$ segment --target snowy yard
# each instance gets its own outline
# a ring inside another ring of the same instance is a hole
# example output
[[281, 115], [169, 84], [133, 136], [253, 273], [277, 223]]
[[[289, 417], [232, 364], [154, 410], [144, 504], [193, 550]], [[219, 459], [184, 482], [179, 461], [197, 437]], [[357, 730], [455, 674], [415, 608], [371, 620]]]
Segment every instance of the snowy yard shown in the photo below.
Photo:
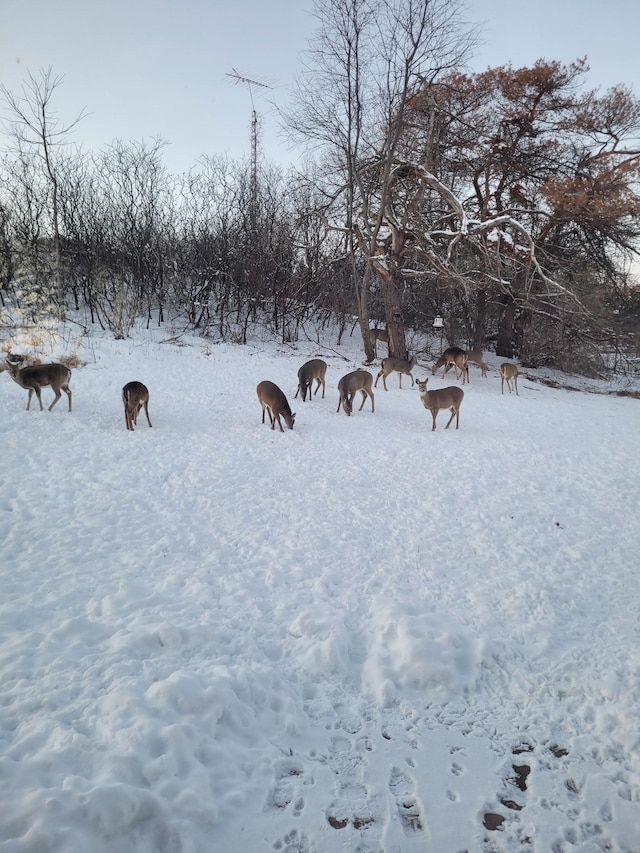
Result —
[[[472, 365], [457, 432], [441, 412], [436, 433], [410, 381], [392, 376], [375, 390], [375, 412], [336, 413], [340, 376], [362, 365], [358, 343], [213, 345], [194, 338], [172, 343], [162, 328], [119, 342], [94, 334], [71, 347], [86, 364], [72, 371], [73, 413], [64, 397], [50, 413], [51, 389], [43, 389], [44, 410], [25, 411], [27, 393], [1, 373], [0, 578], [0, 852], [5, 853], [252, 853], [259, 850], [286, 853], [463, 853], [640, 851], [640, 472], [638, 399], [551, 389], [520, 375], [518, 396], [499, 393], [498, 360], [490, 354], [487, 379]], [[293, 432], [263, 427], [255, 387], [266, 378], [283, 388], [297, 416]], [[315, 356], [328, 362], [326, 397], [294, 401], [297, 367]], [[126, 431], [119, 390], [132, 379], [149, 386], [151, 430], [142, 414], [134, 433]], [[444, 384], [421, 359], [413, 374], [437, 388]]]

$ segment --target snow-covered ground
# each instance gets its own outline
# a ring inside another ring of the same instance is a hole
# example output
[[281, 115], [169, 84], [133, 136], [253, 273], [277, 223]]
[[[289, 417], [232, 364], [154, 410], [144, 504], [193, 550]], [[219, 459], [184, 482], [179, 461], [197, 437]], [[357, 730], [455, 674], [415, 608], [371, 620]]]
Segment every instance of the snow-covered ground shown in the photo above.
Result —
[[[559, 390], [519, 377], [520, 396], [501, 394], [495, 356], [486, 379], [472, 365], [457, 432], [441, 412], [436, 433], [409, 380], [400, 391], [396, 374], [375, 390], [375, 412], [336, 413], [338, 378], [362, 364], [358, 342], [217, 345], [156, 329], [119, 342], [97, 335], [61, 341], [52, 355], [74, 352], [87, 364], [72, 371], [73, 413], [64, 396], [52, 412], [25, 411], [27, 393], [0, 374], [0, 542], [0, 852], [5, 853], [250, 853], [254, 851], [392, 853], [640, 851], [640, 401], [634, 399]], [[263, 427], [255, 387], [264, 378], [281, 385], [297, 414], [293, 432]], [[132, 379], [149, 385], [151, 430], [142, 414], [134, 433], [125, 430], [119, 389]], [[326, 397], [294, 401], [297, 368], [313, 356], [328, 361]], [[442, 387], [422, 361], [413, 374]]]

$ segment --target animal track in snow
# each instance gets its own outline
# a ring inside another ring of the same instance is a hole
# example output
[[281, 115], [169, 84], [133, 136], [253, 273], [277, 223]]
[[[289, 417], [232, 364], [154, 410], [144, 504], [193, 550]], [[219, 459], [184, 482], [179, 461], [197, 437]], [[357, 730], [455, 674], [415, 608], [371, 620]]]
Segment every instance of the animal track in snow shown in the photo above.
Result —
[[424, 831], [425, 825], [422, 807], [417, 798], [413, 781], [398, 767], [392, 767], [389, 783], [389, 787], [394, 798], [402, 825], [407, 834], [411, 834]]
[[345, 738], [337, 737], [333, 739], [328, 764], [336, 777], [336, 798], [327, 809], [327, 821], [332, 828], [340, 830], [350, 825], [357, 830], [362, 831], [373, 825], [379, 820], [377, 807], [369, 797], [367, 788], [362, 781], [362, 773], [365, 763], [362, 751], [370, 751], [371, 745], [365, 737], [354, 743]]
[[316, 848], [314, 843], [309, 841], [303, 833], [299, 833], [296, 828], [287, 833], [280, 839], [276, 840], [272, 845], [272, 849], [278, 853], [316, 853]]
[[406, 722], [402, 725], [385, 723], [381, 728], [381, 735], [386, 740], [402, 741], [408, 744], [410, 748], [415, 750], [419, 748], [419, 742], [416, 733], [414, 724], [410, 722]]
[[304, 798], [297, 796], [299, 783], [304, 772], [301, 764], [292, 759], [278, 762], [276, 766], [276, 780], [265, 805], [265, 810], [271, 808], [286, 809], [296, 797], [294, 813], [298, 817], [304, 808]]
[[[579, 771], [580, 759], [576, 755], [576, 762], [566, 758], [571, 755], [569, 750], [553, 741], [538, 744], [523, 742], [514, 747], [505, 762], [501, 793], [497, 794], [497, 800], [505, 810], [502, 814], [486, 808], [481, 817], [484, 828], [490, 831], [500, 830], [505, 836], [506, 850], [516, 843], [528, 845], [532, 843], [526, 834], [524, 818], [526, 814], [528, 790], [531, 786], [531, 776], [533, 767], [540, 788], [548, 788], [552, 793], [539, 801], [539, 806], [549, 811], [549, 824], [554, 826], [555, 839], [550, 844], [551, 853], [566, 853], [570, 850], [609, 851], [616, 846], [606, 830], [614, 819], [614, 810], [611, 802], [605, 799], [596, 816], [584, 803], [585, 776]], [[544, 774], [552, 774], [553, 783], [542, 779]], [[493, 844], [486, 837], [485, 842], [491, 845], [489, 849], [494, 850]], [[526, 759], [526, 754], [531, 754], [531, 760]], [[523, 818], [517, 816], [522, 812]]]

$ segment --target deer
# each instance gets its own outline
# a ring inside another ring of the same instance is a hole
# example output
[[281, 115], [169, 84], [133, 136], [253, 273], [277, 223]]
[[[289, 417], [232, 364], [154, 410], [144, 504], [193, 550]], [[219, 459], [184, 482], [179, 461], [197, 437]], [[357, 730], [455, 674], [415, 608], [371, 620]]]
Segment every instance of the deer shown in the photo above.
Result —
[[373, 375], [367, 371], [363, 370], [356, 370], [342, 377], [338, 384], [339, 398], [337, 413], [342, 405], [345, 415], [350, 416], [352, 411], [353, 399], [358, 390], [362, 392], [362, 401], [358, 411], [361, 411], [367, 398], [371, 399], [372, 414], [375, 411], [374, 406], [374, 395], [372, 389]]
[[483, 377], [487, 377], [488, 366], [484, 360], [482, 350], [478, 348], [466, 351], [467, 359], [467, 363], [473, 363], [480, 367], [481, 371]]
[[507, 362], [505, 362], [500, 365], [499, 370], [501, 378], [501, 393], [504, 394], [504, 383], [507, 382], [507, 386], [510, 394], [512, 391], [511, 382], [513, 381], [515, 392], [518, 397], [517, 379], [519, 372], [515, 365]]
[[464, 384], [469, 382], [469, 375], [467, 363], [467, 353], [463, 350], [457, 347], [448, 347], [444, 352], [432, 368], [432, 375], [434, 375], [439, 368], [444, 365], [443, 378], [452, 366], [455, 368], [456, 378], [458, 378], [458, 371], [461, 372]]
[[375, 354], [377, 351], [377, 341], [381, 341], [384, 343], [389, 344], [389, 334], [387, 329], [381, 329], [377, 328], [368, 328], [368, 337], [370, 345], [373, 347]]
[[21, 366], [24, 362], [24, 356], [8, 356], [5, 361], [5, 368], [13, 380], [28, 392], [28, 400], [26, 410], [29, 410], [33, 393], [35, 392], [42, 412], [41, 387], [50, 386], [56, 396], [47, 411], [51, 411], [62, 395], [60, 390], [64, 390], [68, 398], [68, 411], [72, 412], [72, 393], [69, 387], [71, 371], [67, 366], [59, 363], [42, 364]]
[[445, 409], [450, 409], [451, 416], [444, 429], [448, 429], [454, 417], [456, 418], [456, 430], [459, 426], [459, 411], [464, 395], [464, 391], [457, 386], [451, 386], [440, 389], [427, 391], [427, 379], [423, 380], [416, 380], [420, 394], [420, 398], [425, 408], [431, 412], [432, 416], [432, 431], [436, 431], [436, 419], [439, 411]]
[[375, 380], [374, 387], [377, 387], [377, 382], [381, 376], [383, 379], [383, 385], [387, 392], [386, 379], [393, 371], [399, 373], [399, 387], [402, 388], [402, 375], [408, 375], [411, 379], [413, 388], [414, 384], [414, 379], [410, 370], [418, 363], [414, 355], [410, 360], [389, 357], [382, 360], [381, 364], [381, 368]]
[[272, 431], [274, 429], [277, 422], [281, 432], [284, 432], [281, 420], [282, 415], [289, 429], [293, 430], [296, 414], [292, 413], [286, 397], [282, 390], [275, 383], [268, 381], [261, 381], [256, 388], [258, 398], [262, 408], [262, 424], [265, 424], [265, 410], [268, 411]]
[[320, 359], [312, 359], [301, 366], [298, 372], [298, 389], [294, 398], [295, 400], [300, 393], [304, 403], [306, 401], [307, 391], [311, 402], [312, 384], [314, 379], [316, 380], [316, 388], [314, 393], [315, 395], [322, 385], [322, 399], [325, 395], [325, 378], [327, 367], [326, 362]]
[[137, 423], [137, 417], [143, 406], [150, 429], [152, 426], [148, 411], [149, 393], [148, 388], [142, 383], [137, 381], [133, 381], [126, 384], [122, 390], [122, 398], [124, 406], [124, 412], [126, 428], [132, 431]]

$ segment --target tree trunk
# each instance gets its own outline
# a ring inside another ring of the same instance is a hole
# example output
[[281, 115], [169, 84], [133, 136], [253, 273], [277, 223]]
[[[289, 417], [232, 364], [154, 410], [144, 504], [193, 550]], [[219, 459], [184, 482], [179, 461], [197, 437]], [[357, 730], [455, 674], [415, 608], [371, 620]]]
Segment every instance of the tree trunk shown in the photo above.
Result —
[[408, 360], [408, 355], [406, 347], [405, 330], [401, 302], [403, 286], [403, 280], [401, 275], [397, 270], [393, 272], [385, 271], [385, 273], [379, 271], [382, 282], [383, 298], [387, 328], [389, 335], [389, 352], [391, 357]]
[[484, 348], [486, 332], [486, 325], [487, 305], [486, 292], [484, 288], [480, 287], [476, 293], [475, 317], [473, 327], [473, 332], [471, 344], [471, 349], [476, 348]]
[[369, 307], [368, 290], [372, 272], [371, 266], [368, 263], [362, 276], [359, 277], [355, 263], [352, 263], [352, 272], [358, 308], [358, 318], [363, 341], [366, 362], [372, 362], [375, 357], [375, 346], [371, 341], [368, 333], [370, 320]]
[[516, 304], [513, 296], [509, 295], [505, 297], [506, 303], [504, 310], [499, 322], [496, 346], [496, 355], [501, 357], [512, 358], [516, 347], [516, 334], [515, 330], [516, 308]]

